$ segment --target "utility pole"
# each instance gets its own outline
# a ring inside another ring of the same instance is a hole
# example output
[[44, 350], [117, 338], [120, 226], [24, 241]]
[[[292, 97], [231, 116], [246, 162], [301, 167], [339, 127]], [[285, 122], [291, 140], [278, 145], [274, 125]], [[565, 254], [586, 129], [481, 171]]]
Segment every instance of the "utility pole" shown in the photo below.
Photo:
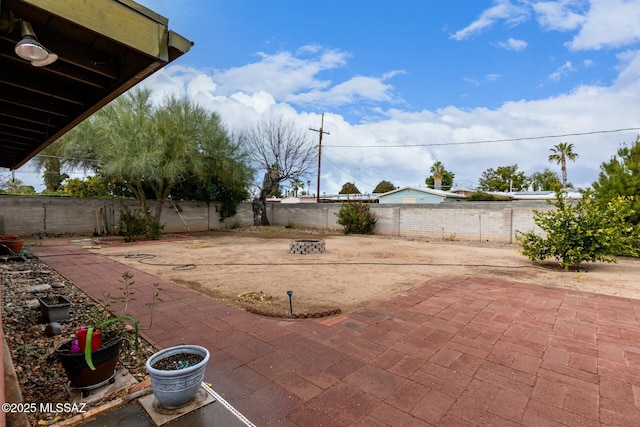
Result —
[[321, 166], [321, 148], [323, 133], [328, 135], [331, 133], [323, 131], [324, 116], [323, 112], [322, 116], [320, 129], [310, 128], [308, 129], [319, 133], [318, 161], [317, 189], [316, 203], [320, 203], [320, 188]]

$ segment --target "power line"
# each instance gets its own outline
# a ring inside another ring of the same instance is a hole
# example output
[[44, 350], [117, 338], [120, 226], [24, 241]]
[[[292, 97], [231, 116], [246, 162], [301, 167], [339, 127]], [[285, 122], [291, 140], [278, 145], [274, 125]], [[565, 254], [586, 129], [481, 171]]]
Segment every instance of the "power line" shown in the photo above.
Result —
[[[396, 178], [386, 175], [375, 169], [363, 166], [345, 157], [338, 154], [331, 150], [327, 149], [324, 151], [330, 153], [335, 156], [343, 160], [341, 161], [347, 162], [354, 165], [360, 169], [363, 169], [371, 171], [378, 175], [391, 181], [398, 182], [398, 181], [408, 183], [410, 182], [403, 179]], [[335, 165], [335, 161], [331, 163]], [[327, 158], [326, 154], [324, 158]], [[326, 144], [325, 147], [326, 148]]]
[[339, 170], [352, 178], [353, 180], [370, 187], [376, 187], [369, 184], [367, 183], [354, 177], [351, 173], [341, 168], [334, 162], [325, 155], [325, 160], [332, 164], [335, 168]]
[[576, 133], [572, 133], [553, 135], [531, 137], [511, 138], [507, 139], [485, 140], [472, 141], [454, 142], [415, 144], [363, 145], [325, 145], [325, 147], [338, 148], [392, 148], [415, 147], [447, 146], [450, 145], [462, 145], [505, 142], [511, 142], [546, 139], [553, 138], [560, 138], [574, 136], [581, 136], [598, 134], [613, 133], [629, 131], [640, 130], [640, 127], [633, 127], [631, 128], [625, 128], [610, 130], [604, 130]]

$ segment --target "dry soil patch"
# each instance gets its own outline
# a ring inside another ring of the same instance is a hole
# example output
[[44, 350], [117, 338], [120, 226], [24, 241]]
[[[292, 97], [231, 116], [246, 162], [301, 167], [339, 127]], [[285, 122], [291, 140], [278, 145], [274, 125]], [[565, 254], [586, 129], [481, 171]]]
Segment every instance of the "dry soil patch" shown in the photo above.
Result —
[[[459, 242], [415, 240], [388, 237], [290, 232], [209, 232], [192, 238], [167, 242], [103, 247], [95, 251], [125, 264], [189, 287], [241, 307], [252, 305], [285, 313], [289, 311], [287, 291], [293, 291], [294, 312], [302, 313], [337, 308], [350, 312], [371, 302], [406, 290], [438, 276], [462, 275], [492, 277], [547, 286], [634, 298], [640, 298], [640, 291], [637, 280], [640, 275], [640, 259], [620, 259], [618, 264], [586, 264], [578, 271], [562, 271], [552, 262], [537, 267], [519, 253], [516, 245], [484, 245]], [[291, 239], [325, 239], [326, 253], [300, 255], [288, 253]]]

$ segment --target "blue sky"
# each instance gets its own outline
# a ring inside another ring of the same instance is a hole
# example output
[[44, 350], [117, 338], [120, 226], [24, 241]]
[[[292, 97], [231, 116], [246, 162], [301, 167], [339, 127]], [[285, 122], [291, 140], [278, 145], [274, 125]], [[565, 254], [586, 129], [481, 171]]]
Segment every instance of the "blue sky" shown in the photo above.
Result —
[[[146, 0], [138, 2], [169, 19], [170, 28], [195, 43], [191, 51], [143, 83], [153, 88], [157, 100], [169, 94], [184, 96], [219, 113], [231, 131], [240, 131], [273, 113], [294, 119], [303, 129], [320, 126], [320, 115], [325, 112], [325, 130], [332, 133], [324, 138], [321, 193], [337, 193], [345, 182], [354, 182], [363, 193], [369, 192], [383, 179], [400, 186], [423, 186], [433, 161], [441, 161], [455, 176], [454, 186], [473, 188], [484, 170], [515, 164], [528, 175], [548, 167], [560, 173], [559, 166], [548, 162], [549, 149], [559, 142], [572, 142], [579, 157], [567, 167], [569, 182], [584, 188], [597, 179], [600, 164], [613, 156], [622, 143], [633, 143], [640, 130], [549, 138], [536, 137], [585, 133], [640, 127], [640, 0], [569, 0], [549, 1], [519, 0], [427, 1], [422, 0], [386, 1], [328, 0], [318, 3], [295, 0], [256, 1], [252, 0]], [[537, 138], [516, 141], [464, 144], [459, 143], [524, 138]], [[315, 173], [308, 177], [315, 193]]]

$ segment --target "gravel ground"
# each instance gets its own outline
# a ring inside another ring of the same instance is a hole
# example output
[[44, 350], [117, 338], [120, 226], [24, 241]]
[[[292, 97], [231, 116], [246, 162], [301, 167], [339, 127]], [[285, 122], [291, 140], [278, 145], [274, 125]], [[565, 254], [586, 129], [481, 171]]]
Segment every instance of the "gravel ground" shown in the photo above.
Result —
[[[87, 319], [107, 315], [104, 307], [92, 300], [72, 283], [65, 279], [36, 258], [31, 258], [26, 261], [16, 261], [0, 262], [0, 284], [2, 288], [2, 319], [5, 339], [10, 350], [23, 398], [23, 403], [68, 403], [70, 399], [67, 390], [68, 379], [54, 352], [59, 344], [75, 337], [75, 333], [81, 325], [87, 324]], [[49, 295], [63, 295], [73, 302], [69, 316], [61, 323], [62, 333], [51, 338], [45, 334], [46, 323], [40, 312], [37, 298]], [[145, 360], [156, 351], [148, 343], [141, 339], [139, 352], [123, 347], [119, 367], [126, 367], [139, 382], [146, 378]], [[76, 415], [72, 413], [36, 413], [28, 414], [31, 425], [51, 425], [58, 421]], [[90, 407], [98, 406], [122, 396], [114, 394], [90, 405]]]

